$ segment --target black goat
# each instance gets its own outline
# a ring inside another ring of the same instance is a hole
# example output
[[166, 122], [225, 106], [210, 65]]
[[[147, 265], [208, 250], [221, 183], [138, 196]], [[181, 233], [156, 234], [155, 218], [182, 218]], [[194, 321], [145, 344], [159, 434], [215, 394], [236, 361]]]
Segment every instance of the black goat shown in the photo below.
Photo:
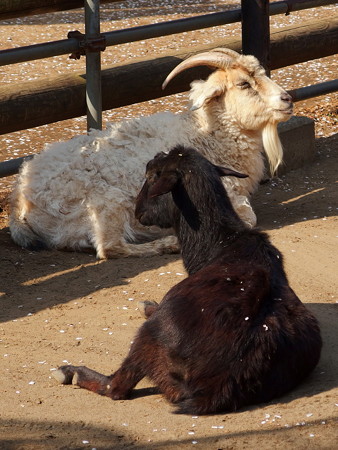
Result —
[[173, 287], [139, 330], [128, 355], [119, 370], [110, 376], [104, 376], [85, 367], [63, 366], [55, 374], [63, 384], [72, 383], [113, 399], [126, 399], [136, 384], [146, 375], [153, 380], [167, 399], [178, 406], [177, 413], [204, 414], [235, 410], [245, 405], [261, 403], [283, 395], [303, 380], [313, 369], [319, 360], [321, 348], [320, 330], [316, 319], [304, 306], [290, 287], [283, 267], [282, 256], [263, 232], [247, 229], [232, 208], [221, 180], [223, 175], [244, 176], [236, 172], [214, 165], [194, 150], [177, 146], [168, 155], [158, 154], [147, 166], [147, 179], [137, 199], [136, 216], [142, 224], [174, 227], [181, 245], [184, 263], [190, 276]]

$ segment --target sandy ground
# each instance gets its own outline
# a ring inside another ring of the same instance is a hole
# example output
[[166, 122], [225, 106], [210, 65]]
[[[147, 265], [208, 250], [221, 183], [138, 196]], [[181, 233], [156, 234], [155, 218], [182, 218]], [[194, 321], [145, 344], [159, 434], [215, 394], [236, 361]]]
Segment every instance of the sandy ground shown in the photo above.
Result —
[[[75, 387], [58, 385], [51, 375], [53, 369], [68, 362], [76, 365], [83, 364], [108, 374], [117, 368], [126, 354], [137, 329], [143, 322], [137, 307], [137, 301], [147, 299], [160, 301], [165, 292], [186, 275], [178, 255], [138, 259], [132, 258], [98, 262], [93, 255], [52, 251], [36, 253], [19, 248], [12, 243], [8, 229], [8, 195], [15, 177], [0, 180], [0, 448], [13, 450], [24, 449], [182, 449], [194, 447], [205, 449], [338, 449], [338, 357], [337, 192], [338, 134], [337, 119], [338, 95], [332, 94], [296, 105], [296, 114], [305, 114], [315, 119], [317, 156], [313, 163], [262, 185], [253, 200], [260, 227], [267, 230], [274, 244], [283, 252], [290, 283], [304, 303], [315, 313], [320, 322], [324, 344], [321, 360], [312, 375], [294, 391], [276, 401], [228, 414], [198, 417], [174, 415], [173, 410], [146, 378], [139, 384], [131, 400], [114, 402]], [[114, 27], [133, 26], [153, 21], [215, 11], [235, 2], [178, 2], [174, 13], [166, 9], [166, 2], [158, 3], [153, 10], [150, 2], [139, 1], [130, 9], [131, 2], [104, 6], [103, 29], [110, 29], [108, 21], [114, 17]], [[0, 23], [1, 48], [64, 37], [66, 30], [80, 28], [82, 18], [78, 11]], [[85, 130], [85, 118], [0, 136], [0, 159], [41, 151], [44, 143], [67, 138]], [[332, 78], [337, 68], [337, 56], [279, 70], [272, 76], [288, 89]], [[5, 83], [26, 79], [28, 70], [32, 78], [61, 70], [61, 58], [1, 68], [1, 81]], [[185, 95], [176, 96], [105, 113], [105, 119], [116, 119], [171, 108], [177, 110], [185, 107]], [[163, 48], [166, 43], [159, 40], [155, 43], [120, 46], [114, 54], [115, 60]], [[273, 19], [274, 26], [289, 24], [295, 15]], [[171, 40], [170, 46], [179, 46], [186, 37], [179, 35]], [[198, 43], [210, 36], [210, 32], [193, 34]], [[223, 31], [220, 27], [215, 30], [217, 39]], [[324, 8], [323, 14], [330, 14], [330, 8]], [[230, 30], [236, 32], [235, 24]]]

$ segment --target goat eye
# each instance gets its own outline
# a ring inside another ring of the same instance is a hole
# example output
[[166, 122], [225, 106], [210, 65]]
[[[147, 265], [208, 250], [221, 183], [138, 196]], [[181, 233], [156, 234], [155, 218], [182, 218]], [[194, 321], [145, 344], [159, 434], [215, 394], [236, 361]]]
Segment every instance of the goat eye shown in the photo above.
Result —
[[247, 89], [251, 87], [250, 83], [246, 81], [243, 81], [239, 83], [238, 82], [237, 86], [242, 89]]

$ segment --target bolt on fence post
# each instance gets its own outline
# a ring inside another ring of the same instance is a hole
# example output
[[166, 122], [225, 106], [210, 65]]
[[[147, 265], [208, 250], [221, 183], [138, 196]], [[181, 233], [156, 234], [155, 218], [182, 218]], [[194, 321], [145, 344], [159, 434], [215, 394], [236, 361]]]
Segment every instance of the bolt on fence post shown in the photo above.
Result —
[[[101, 58], [100, 49], [91, 48], [90, 46], [86, 46], [86, 93], [87, 115], [87, 129], [90, 130], [91, 128], [102, 129], [102, 101], [101, 78]], [[99, 10], [100, 4], [99, 0], [84, 0], [85, 10], [85, 36], [86, 42], [90, 42], [90, 40], [99, 39], [100, 37], [100, 19]]]

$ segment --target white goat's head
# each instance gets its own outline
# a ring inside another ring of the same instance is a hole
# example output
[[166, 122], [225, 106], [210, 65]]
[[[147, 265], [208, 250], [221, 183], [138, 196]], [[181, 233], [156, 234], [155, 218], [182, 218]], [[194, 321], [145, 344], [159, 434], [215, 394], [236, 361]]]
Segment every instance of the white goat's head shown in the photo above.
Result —
[[194, 81], [191, 85], [190, 97], [193, 111], [202, 107], [211, 114], [225, 114], [225, 119], [230, 117], [244, 132], [261, 131], [264, 147], [267, 154], [272, 172], [276, 170], [282, 159], [283, 150], [277, 132], [277, 124], [290, 118], [293, 111], [293, 106], [291, 96], [267, 76], [264, 69], [256, 58], [250, 55], [241, 55], [230, 49], [217, 48], [211, 51], [193, 56], [180, 63], [168, 76], [163, 84], [163, 88], [180, 72], [192, 67], [203, 65], [218, 69], [209, 76], [207, 80]]

